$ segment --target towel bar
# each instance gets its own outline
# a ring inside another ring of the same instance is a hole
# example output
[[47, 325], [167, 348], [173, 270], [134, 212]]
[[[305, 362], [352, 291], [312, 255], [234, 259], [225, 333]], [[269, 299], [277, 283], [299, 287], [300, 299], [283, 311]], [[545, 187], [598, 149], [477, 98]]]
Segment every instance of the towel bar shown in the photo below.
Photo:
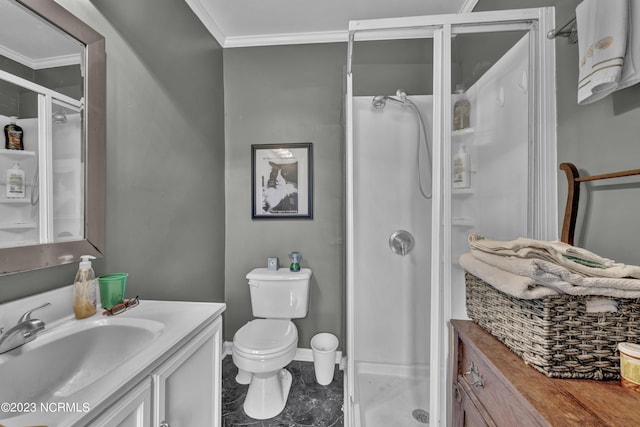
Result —
[[559, 25], [555, 28], [551, 30], [547, 33], [547, 39], [553, 39], [558, 36], [568, 37], [569, 43], [573, 44], [577, 42], [578, 38], [576, 21], [576, 17], [575, 12], [573, 15], [566, 19]]

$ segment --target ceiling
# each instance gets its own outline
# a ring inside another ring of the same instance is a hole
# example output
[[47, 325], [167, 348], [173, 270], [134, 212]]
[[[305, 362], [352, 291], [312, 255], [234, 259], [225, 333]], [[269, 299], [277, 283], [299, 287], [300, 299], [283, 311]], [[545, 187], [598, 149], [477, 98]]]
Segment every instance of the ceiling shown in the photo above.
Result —
[[222, 47], [234, 47], [310, 43], [346, 42], [348, 35], [348, 24], [350, 20], [359, 20], [471, 12], [478, 0], [323, 0], [319, 1], [303, 0], [185, 0]]
[[0, 0], [0, 54], [26, 66], [32, 69], [37, 69], [76, 64], [80, 63], [83, 50], [81, 43], [75, 40], [63, 32], [22, 7], [14, 1]]

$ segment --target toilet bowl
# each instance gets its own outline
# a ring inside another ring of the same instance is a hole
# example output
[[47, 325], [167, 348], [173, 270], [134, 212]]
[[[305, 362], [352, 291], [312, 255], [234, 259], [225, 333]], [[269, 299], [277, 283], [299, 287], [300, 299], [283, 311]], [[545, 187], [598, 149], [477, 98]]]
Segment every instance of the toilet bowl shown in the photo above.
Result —
[[250, 383], [243, 406], [245, 413], [249, 416], [256, 419], [264, 419], [271, 418], [277, 415], [284, 409], [292, 381], [292, 376], [284, 367], [292, 361], [296, 351], [298, 339], [297, 329], [289, 319], [257, 319], [249, 322], [239, 329], [234, 336], [232, 350], [233, 361], [239, 370], [237, 381], [244, 384]]

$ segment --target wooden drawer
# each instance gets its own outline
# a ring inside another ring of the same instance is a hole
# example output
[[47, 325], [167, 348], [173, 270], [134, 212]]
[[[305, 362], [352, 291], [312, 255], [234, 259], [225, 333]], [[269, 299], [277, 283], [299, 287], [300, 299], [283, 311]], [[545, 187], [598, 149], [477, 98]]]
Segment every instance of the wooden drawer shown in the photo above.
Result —
[[545, 421], [540, 419], [530, 406], [500, 375], [495, 369], [481, 354], [476, 352], [472, 347], [465, 345], [464, 341], [458, 340], [458, 380], [462, 387], [470, 393], [473, 400], [474, 396], [479, 403], [490, 415], [492, 421], [495, 425], [508, 427], [519, 426], [544, 426], [548, 425]]

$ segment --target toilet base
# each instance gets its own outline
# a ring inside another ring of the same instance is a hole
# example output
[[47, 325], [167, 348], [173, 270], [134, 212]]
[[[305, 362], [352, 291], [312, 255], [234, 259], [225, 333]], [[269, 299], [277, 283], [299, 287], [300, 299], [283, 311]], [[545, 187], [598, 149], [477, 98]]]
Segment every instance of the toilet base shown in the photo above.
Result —
[[266, 419], [274, 417], [280, 413], [285, 407], [292, 382], [292, 376], [290, 372], [284, 368], [278, 371], [265, 374], [257, 373], [253, 374], [243, 406], [245, 413], [250, 417], [256, 419]]

